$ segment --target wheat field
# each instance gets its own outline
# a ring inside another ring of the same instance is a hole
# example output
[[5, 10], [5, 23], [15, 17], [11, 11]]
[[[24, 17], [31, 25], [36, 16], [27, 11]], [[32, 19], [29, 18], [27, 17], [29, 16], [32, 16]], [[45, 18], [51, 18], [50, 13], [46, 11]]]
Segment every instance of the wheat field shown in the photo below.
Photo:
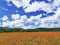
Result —
[[0, 33], [0, 45], [60, 45], [60, 32], [12, 32], [14, 33], [10, 32], [12, 33]]

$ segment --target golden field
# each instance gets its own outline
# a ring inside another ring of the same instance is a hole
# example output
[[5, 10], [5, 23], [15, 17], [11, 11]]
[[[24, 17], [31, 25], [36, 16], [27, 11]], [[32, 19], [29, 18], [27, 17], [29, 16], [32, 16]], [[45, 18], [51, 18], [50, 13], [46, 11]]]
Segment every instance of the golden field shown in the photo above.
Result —
[[9, 33], [0, 33], [0, 45], [60, 45], [60, 32], [11, 32]]

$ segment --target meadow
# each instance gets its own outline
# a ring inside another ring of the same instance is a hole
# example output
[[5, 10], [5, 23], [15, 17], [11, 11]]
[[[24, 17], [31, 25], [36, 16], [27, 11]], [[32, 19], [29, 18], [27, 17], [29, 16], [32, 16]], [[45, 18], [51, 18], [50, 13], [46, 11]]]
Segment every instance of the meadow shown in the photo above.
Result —
[[0, 45], [60, 45], [60, 32], [10, 32], [8, 33], [0, 33]]

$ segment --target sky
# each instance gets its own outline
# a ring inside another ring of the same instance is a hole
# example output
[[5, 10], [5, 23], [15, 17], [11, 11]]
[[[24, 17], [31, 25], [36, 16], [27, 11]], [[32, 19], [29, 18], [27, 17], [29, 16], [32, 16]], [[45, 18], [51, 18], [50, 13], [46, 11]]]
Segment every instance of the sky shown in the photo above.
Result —
[[0, 27], [4, 27], [17, 28], [21, 28], [28, 29], [39, 28], [43, 27], [44, 28], [60, 28], [60, 0], [0, 0]]

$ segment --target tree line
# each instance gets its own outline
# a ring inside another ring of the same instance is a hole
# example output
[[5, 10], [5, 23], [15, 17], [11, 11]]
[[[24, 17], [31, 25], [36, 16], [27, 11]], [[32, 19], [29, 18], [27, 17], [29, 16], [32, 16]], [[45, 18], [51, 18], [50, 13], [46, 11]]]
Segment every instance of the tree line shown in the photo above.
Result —
[[41, 28], [29, 29], [17, 28], [12, 28], [4, 27], [0, 27], [0, 33], [5, 32], [55, 32], [60, 31], [60, 28]]

